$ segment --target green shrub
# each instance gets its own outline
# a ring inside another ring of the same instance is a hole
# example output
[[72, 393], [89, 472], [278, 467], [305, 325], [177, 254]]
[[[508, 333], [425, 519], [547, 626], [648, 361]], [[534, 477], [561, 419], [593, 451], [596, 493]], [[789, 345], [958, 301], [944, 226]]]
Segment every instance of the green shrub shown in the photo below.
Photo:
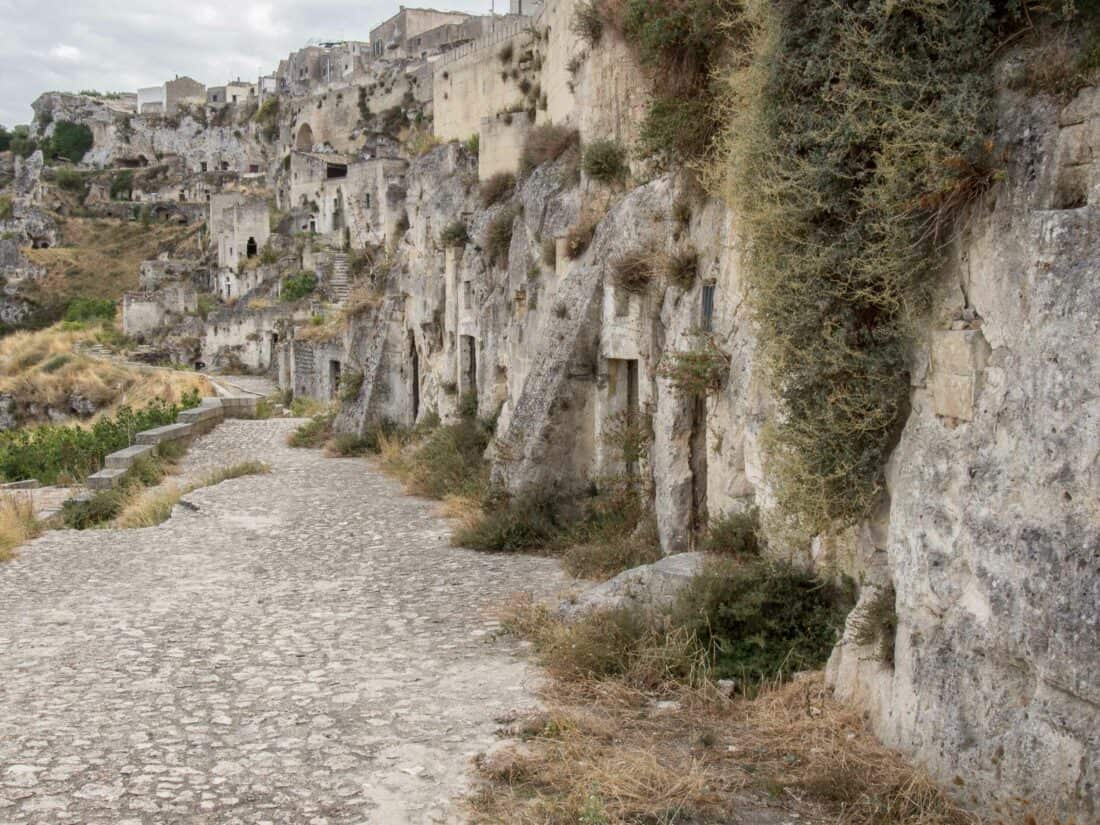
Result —
[[798, 671], [819, 669], [824, 665], [841, 634], [846, 614], [851, 607], [841, 589], [816, 577], [813, 573], [786, 563], [759, 561], [744, 562], [714, 558], [679, 596], [672, 612], [672, 624], [691, 633], [712, 658], [714, 678], [736, 678], [742, 690], [751, 690], [764, 681], [785, 678]]
[[358, 399], [364, 383], [365, 377], [362, 372], [354, 370], [348, 370], [342, 374], [339, 387], [339, 396], [340, 400], [346, 403], [354, 402]]
[[278, 137], [278, 123], [280, 111], [280, 101], [276, 95], [267, 99], [257, 110], [253, 116], [254, 121], [261, 126], [261, 134], [267, 141], [272, 142]]
[[64, 317], [64, 321], [75, 322], [85, 322], [99, 320], [113, 320], [117, 313], [117, 303], [108, 299], [74, 298], [67, 305]]
[[609, 140], [597, 140], [585, 147], [583, 158], [583, 170], [591, 179], [604, 183], [611, 183], [624, 178], [627, 172], [626, 157], [625, 151], [619, 144]]
[[452, 539], [453, 544], [478, 551], [506, 553], [525, 552], [544, 549], [557, 537], [560, 527], [556, 504], [552, 499], [524, 498], [510, 502], [505, 506], [494, 509], [478, 520], [457, 530]]
[[134, 176], [133, 170], [124, 170], [113, 175], [111, 179], [110, 190], [110, 199], [131, 201]]
[[59, 354], [47, 361], [41, 368], [43, 372], [50, 373], [56, 372], [68, 364], [72, 361], [72, 355], [68, 354]]
[[50, 154], [55, 157], [60, 157], [75, 163], [80, 161], [86, 153], [93, 145], [93, 134], [88, 126], [67, 121], [58, 121], [54, 126], [54, 132], [50, 139]]
[[288, 439], [289, 446], [296, 448], [310, 448], [314, 449], [322, 447], [332, 438], [333, 415], [327, 412], [319, 414], [295, 430]]
[[86, 175], [74, 169], [62, 168], [57, 168], [52, 171], [51, 177], [53, 182], [60, 188], [66, 191], [77, 193], [83, 193], [86, 188], [87, 179]]
[[995, 133], [996, 101], [992, 72], [993, 56], [1017, 22], [985, 0], [914, 0], [885, 13], [880, 3], [835, 4], [829, 0], [812, 0], [793, 6], [751, 3], [739, 20], [755, 30], [744, 64], [731, 74], [723, 110], [730, 113], [718, 175], [725, 178], [725, 194], [752, 239], [746, 276], [769, 379], [780, 409], [768, 439], [778, 502], [808, 534], [859, 520], [873, 505], [883, 487], [883, 469], [908, 410], [908, 327], [926, 307], [944, 258], [945, 238], [960, 209], [997, 181], [997, 151], [988, 138]]
[[480, 499], [487, 483], [488, 470], [483, 457], [492, 432], [474, 417], [466, 417], [454, 424], [440, 427], [432, 431], [424, 443], [414, 451], [406, 479], [411, 493], [441, 500], [449, 496], [459, 496]]
[[61, 515], [63, 523], [71, 529], [84, 530], [106, 523], [119, 515], [126, 503], [125, 491], [116, 489], [98, 491], [86, 499], [71, 499], [63, 503]]
[[482, 183], [479, 191], [482, 207], [488, 208], [506, 200], [514, 192], [516, 180], [514, 175], [502, 172], [491, 176]]
[[4, 195], [0, 195], [0, 220], [11, 220], [14, 216], [14, 200], [12, 196], [6, 194]]
[[760, 555], [762, 548], [758, 510], [754, 507], [744, 512], [730, 512], [711, 518], [700, 544], [700, 548], [703, 552], [741, 557], [751, 557]]
[[4, 152], [10, 150], [11, 140], [11, 133], [4, 127], [0, 124], [0, 152]]
[[484, 242], [484, 246], [488, 254], [491, 264], [495, 266], [507, 266], [515, 222], [520, 213], [519, 206], [512, 204], [501, 209], [490, 221], [487, 227]]
[[139, 411], [123, 406], [114, 416], [102, 418], [88, 429], [75, 426], [46, 425], [9, 431], [0, 434], [0, 476], [9, 481], [36, 479], [45, 486], [61, 482], [78, 482], [101, 469], [106, 455], [131, 446], [136, 433], [175, 422], [178, 412], [198, 405], [201, 399], [196, 391], [185, 396], [177, 406], [158, 401]]
[[708, 150], [720, 128], [720, 123], [712, 97], [693, 97], [657, 96], [651, 104], [641, 125], [636, 149], [644, 156], [661, 156], [670, 160], [703, 155]]
[[526, 177], [538, 167], [557, 160], [570, 149], [579, 145], [580, 139], [578, 130], [569, 127], [548, 124], [533, 127], [526, 136], [521, 157], [521, 174]]
[[578, 4], [574, 12], [574, 16], [571, 22], [571, 31], [590, 46], [596, 46], [602, 38], [604, 27], [603, 13], [600, 0], [585, 0]]
[[690, 349], [670, 351], [662, 359], [658, 366], [657, 374], [661, 377], [669, 380], [676, 389], [686, 396], [697, 396], [711, 394], [720, 391], [730, 368], [730, 357], [719, 348], [711, 335], [704, 333], [697, 333], [694, 337], [694, 343]]
[[468, 419], [475, 419], [478, 413], [479, 403], [476, 391], [471, 390], [464, 393], [459, 400], [458, 408], [458, 412], [461, 417]]
[[283, 282], [281, 293], [281, 300], [285, 302], [294, 302], [302, 299], [313, 293], [318, 285], [317, 276], [311, 272], [304, 271], [295, 275], [287, 277]]
[[464, 247], [469, 239], [468, 229], [466, 223], [460, 220], [456, 220], [447, 226], [441, 235], [440, 240], [444, 247]]

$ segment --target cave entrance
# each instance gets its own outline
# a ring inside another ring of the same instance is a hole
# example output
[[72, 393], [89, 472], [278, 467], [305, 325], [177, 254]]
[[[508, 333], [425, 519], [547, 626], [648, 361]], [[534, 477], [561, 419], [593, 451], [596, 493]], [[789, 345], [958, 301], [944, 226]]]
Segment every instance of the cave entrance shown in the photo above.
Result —
[[412, 422], [415, 426], [419, 416], [420, 406], [420, 373], [419, 354], [416, 345], [415, 336], [412, 330], [409, 330], [408, 336], [409, 344], [409, 351], [411, 366], [411, 400]]
[[298, 132], [295, 144], [296, 150], [307, 152], [312, 150], [314, 143], [313, 131], [308, 123], [302, 125]]
[[329, 397], [334, 399], [338, 396], [341, 377], [342, 366], [340, 361], [332, 359], [329, 363]]
[[477, 374], [476, 341], [473, 336], [463, 335], [460, 339], [460, 372], [461, 384], [460, 389], [463, 394], [470, 393], [477, 395]]
[[706, 396], [702, 394], [695, 396], [692, 401], [692, 426], [689, 443], [689, 463], [692, 474], [692, 507], [691, 514], [693, 535], [698, 536], [705, 527], [708, 519], [707, 487], [708, 473], [707, 442], [707, 423], [708, 413]]
[[[625, 434], [634, 432], [640, 423], [639, 361], [635, 359], [607, 359], [608, 378], [607, 401], [607, 418], [605, 425], [608, 430]], [[623, 454], [615, 459], [621, 459], [628, 475], [636, 475], [638, 471], [637, 460], [628, 450], [624, 449]]]
[[254, 237], [249, 237], [246, 244], [246, 257], [250, 259], [256, 256], [258, 251], [258, 246]]

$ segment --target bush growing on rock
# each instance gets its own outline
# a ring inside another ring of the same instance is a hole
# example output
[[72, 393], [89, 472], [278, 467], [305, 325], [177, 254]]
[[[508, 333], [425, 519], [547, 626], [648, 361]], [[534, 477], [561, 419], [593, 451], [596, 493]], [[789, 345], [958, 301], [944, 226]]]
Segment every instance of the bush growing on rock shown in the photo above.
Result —
[[506, 200], [514, 192], [516, 180], [514, 175], [502, 172], [494, 175], [485, 180], [480, 187], [480, 197], [483, 208], [488, 208]]
[[281, 293], [281, 299], [285, 302], [295, 302], [313, 293], [319, 284], [315, 274], [311, 272], [303, 272], [287, 277], [283, 283]]
[[525, 140], [521, 158], [521, 174], [527, 176], [540, 166], [557, 160], [567, 151], [579, 145], [580, 137], [577, 130], [562, 126], [547, 124], [534, 127], [529, 131]]
[[88, 126], [67, 121], [58, 121], [54, 126], [54, 131], [49, 142], [49, 154], [53, 157], [60, 157], [75, 163], [80, 161], [83, 157], [92, 147], [94, 141], [92, 133]]
[[613, 262], [612, 268], [615, 284], [626, 291], [634, 293], [640, 293], [645, 291], [653, 277], [656, 253], [651, 249], [637, 249], [624, 254]]
[[515, 222], [519, 215], [519, 207], [513, 204], [505, 207], [491, 219], [486, 230], [484, 245], [489, 257], [490, 263], [495, 266], [507, 265]]
[[469, 235], [467, 225], [461, 221], [454, 221], [446, 227], [441, 235], [440, 240], [444, 247], [463, 247], [469, 239]]
[[585, 148], [583, 156], [583, 170], [592, 179], [607, 184], [620, 180], [625, 177], [628, 170], [625, 151], [619, 144], [609, 140], [599, 140], [591, 143]]

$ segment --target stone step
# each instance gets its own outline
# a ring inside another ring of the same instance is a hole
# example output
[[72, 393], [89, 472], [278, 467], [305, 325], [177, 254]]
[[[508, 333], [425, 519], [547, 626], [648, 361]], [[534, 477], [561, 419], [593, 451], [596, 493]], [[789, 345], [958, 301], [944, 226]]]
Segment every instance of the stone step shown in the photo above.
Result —
[[162, 443], [186, 438], [192, 435], [193, 425], [185, 423], [177, 423], [138, 433], [135, 438], [136, 443], [140, 445], [158, 445]]
[[128, 469], [139, 458], [153, 454], [156, 451], [154, 446], [137, 444], [106, 456], [105, 463], [105, 469]]
[[108, 490], [117, 486], [125, 475], [128, 470], [124, 468], [106, 468], [87, 478], [87, 485], [90, 490]]

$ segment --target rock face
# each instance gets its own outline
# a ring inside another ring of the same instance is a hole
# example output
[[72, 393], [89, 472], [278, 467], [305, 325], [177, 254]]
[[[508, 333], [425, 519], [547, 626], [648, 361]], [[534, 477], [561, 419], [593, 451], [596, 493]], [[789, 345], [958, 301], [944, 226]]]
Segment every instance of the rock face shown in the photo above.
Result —
[[[1100, 441], [1100, 413], [1095, 390], [1100, 374], [1095, 354], [1100, 335], [1100, 283], [1094, 278], [1100, 243], [1095, 231], [1100, 178], [1094, 165], [1074, 162], [1093, 151], [1100, 118], [1100, 91], [1091, 88], [1060, 110], [1051, 104], [1005, 100], [1002, 134], [1015, 160], [1007, 183], [973, 219], [945, 283], [933, 329], [918, 357], [928, 369], [913, 391], [913, 410], [889, 470], [890, 507], [884, 570], [896, 588], [899, 628], [894, 670], [864, 660], [867, 652], [840, 647], [831, 672], [841, 694], [867, 703], [882, 738], [912, 751], [944, 777], [956, 772], [987, 788], [1012, 788], [1021, 798], [1039, 798], [1087, 822], [1099, 815], [1097, 759], [1100, 747], [1100, 535], [1095, 504], [1100, 494], [1096, 460]], [[1060, 191], [1068, 181], [1088, 193], [1083, 202]]]

